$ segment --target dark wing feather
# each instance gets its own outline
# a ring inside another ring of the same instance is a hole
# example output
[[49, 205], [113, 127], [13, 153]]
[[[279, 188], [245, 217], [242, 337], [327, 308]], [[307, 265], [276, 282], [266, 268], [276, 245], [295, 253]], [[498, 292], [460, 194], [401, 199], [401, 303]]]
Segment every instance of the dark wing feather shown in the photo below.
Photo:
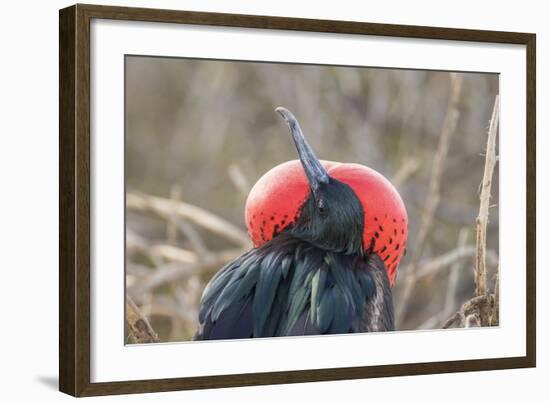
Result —
[[251, 293], [250, 284], [253, 280], [254, 269], [248, 269], [251, 257], [249, 252], [225, 266], [214, 275], [206, 287], [203, 293], [199, 310], [199, 325], [198, 330], [194, 337], [194, 340], [232, 338], [244, 338], [251, 337], [252, 333], [251, 324]]
[[211, 340], [228, 339], [236, 339], [249, 338], [253, 337], [253, 325], [252, 302], [252, 296], [245, 297], [227, 307], [217, 319], [213, 322], [211, 316], [207, 316], [206, 320], [201, 324], [198, 332], [194, 339], [201, 340], [207, 339]]
[[214, 276], [204, 291], [199, 312], [199, 329], [195, 338], [200, 340], [326, 334], [393, 330], [393, 307], [388, 277], [383, 262], [374, 254], [366, 260], [361, 256], [329, 252], [298, 239], [280, 235], [261, 247], [250, 251], [226, 266]]
[[302, 312], [300, 317], [296, 320], [295, 324], [287, 331], [286, 335], [289, 336], [316, 335], [321, 334], [321, 331], [317, 325], [313, 323], [310, 314], [309, 310]]
[[284, 309], [281, 305], [279, 293], [284, 293], [281, 283], [285, 280], [291, 261], [288, 261], [287, 247], [278, 248], [271, 245], [267, 245], [248, 252], [224, 267], [214, 276], [204, 290], [199, 311], [199, 326], [195, 339], [199, 340], [216, 339], [227, 339], [274, 336], [278, 319], [283, 313]]
[[302, 288], [311, 288], [311, 301], [305, 305], [294, 325], [281, 335], [341, 334], [346, 333], [388, 331], [394, 330], [394, 312], [392, 294], [386, 269], [380, 258], [376, 255], [370, 255], [366, 260], [358, 256], [351, 256], [333, 253], [326, 253], [324, 259], [324, 265], [316, 267], [311, 282], [302, 283]]

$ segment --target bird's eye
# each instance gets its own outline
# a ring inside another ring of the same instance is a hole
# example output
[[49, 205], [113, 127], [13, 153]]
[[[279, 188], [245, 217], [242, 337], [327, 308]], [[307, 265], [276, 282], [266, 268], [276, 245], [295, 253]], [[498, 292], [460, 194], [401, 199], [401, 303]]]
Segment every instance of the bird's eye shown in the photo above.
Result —
[[320, 198], [317, 203], [318, 211], [321, 215], [325, 215], [326, 213], [326, 209], [324, 200], [321, 198]]

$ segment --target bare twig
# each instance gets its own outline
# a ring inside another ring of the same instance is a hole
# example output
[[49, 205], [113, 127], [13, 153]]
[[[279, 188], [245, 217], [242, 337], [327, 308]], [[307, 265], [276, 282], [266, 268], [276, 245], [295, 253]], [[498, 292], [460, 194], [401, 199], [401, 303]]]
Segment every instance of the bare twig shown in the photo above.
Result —
[[147, 255], [150, 259], [154, 261], [156, 265], [161, 264], [165, 261], [174, 261], [186, 264], [196, 264], [199, 260], [197, 254], [189, 250], [170, 245], [162, 244], [152, 245], [136, 234], [131, 230], [127, 229], [126, 244], [128, 255], [139, 253]]
[[[419, 329], [429, 329], [441, 326], [442, 320], [449, 316], [456, 308], [456, 295], [458, 284], [459, 276], [463, 258], [457, 258], [453, 261], [449, 271], [447, 289], [445, 296], [445, 304], [443, 310], [436, 314], [429, 317], [424, 323], [419, 326]], [[469, 256], [473, 255], [474, 249], [472, 246], [465, 249], [468, 237], [468, 227], [463, 227], [460, 231], [458, 237], [457, 248], [450, 253], [460, 254], [459, 250], [468, 250], [468, 252], [463, 252]], [[432, 268], [426, 272], [439, 271]]]
[[[418, 263], [418, 267], [416, 271], [416, 281], [424, 277], [435, 274], [450, 265], [459, 261], [473, 256], [475, 252], [475, 248], [472, 246], [461, 246], [463, 247], [456, 248], [446, 253]], [[405, 269], [409, 268], [412, 265], [405, 265]]]
[[[426, 277], [434, 275], [440, 272], [451, 264], [459, 262], [474, 256], [475, 254], [475, 247], [471, 246], [465, 246], [453, 249], [446, 253], [419, 262], [418, 264], [416, 280], [422, 279]], [[487, 260], [489, 265], [496, 266], [498, 263], [498, 256], [494, 250], [489, 249], [487, 252]], [[406, 265], [402, 268], [408, 269], [410, 265]]]
[[198, 255], [191, 251], [181, 248], [170, 245], [160, 244], [150, 246], [145, 251], [169, 261], [174, 261], [179, 262], [185, 264], [191, 264], [193, 265], [198, 263], [199, 259]]
[[430, 229], [434, 213], [440, 201], [440, 186], [451, 139], [455, 131], [459, 116], [459, 110], [458, 106], [461, 94], [463, 77], [461, 74], [451, 74], [451, 86], [449, 103], [437, 149], [433, 161], [432, 169], [425, 206], [420, 227], [416, 241], [414, 260], [418, 261], [422, 255], [425, 241]]
[[417, 159], [410, 158], [406, 158], [402, 164], [399, 169], [393, 177], [391, 181], [396, 188], [398, 188], [412, 175], [418, 170], [420, 164]]
[[404, 318], [405, 309], [407, 305], [416, 281], [416, 268], [422, 256], [427, 236], [431, 227], [434, 214], [440, 200], [440, 184], [452, 136], [455, 131], [459, 116], [459, 103], [462, 87], [463, 76], [461, 74], [451, 73], [450, 90], [450, 96], [447, 111], [444, 122], [437, 149], [434, 157], [430, 180], [424, 209], [413, 252], [412, 260], [408, 274], [405, 279], [404, 288], [396, 313], [397, 328], [403, 322]]
[[[178, 217], [174, 212], [167, 221], [166, 228], [166, 232], [167, 242], [172, 245], [177, 245], [178, 229]], [[181, 188], [177, 185], [173, 185], [170, 192], [170, 199], [173, 201], [179, 201], [181, 197]]]
[[494, 302], [492, 295], [485, 295], [483, 296], [477, 296], [469, 300], [463, 304], [459, 311], [455, 312], [442, 326], [443, 330], [444, 329], [450, 328], [458, 322], [461, 322], [460, 327], [464, 327], [466, 317], [474, 313], [480, 309], [482, 305], [486, 305], [490, 306], [492, 302]]
[[464, 325], [465, 328], [474, 327], [480, 327], [480, 318], [478, 314], [470, 314], [472, 315], [468, 315], [465, 320]]
[[498, 267], [497, 269], [497, 274], [496, 272], [495, 277], [494, 294], [493, 292], [494, 300], [494, 304], [491, 316], [491, 326], [498, 326], [499, 324], [499, 278]]
[[[151, 289], [155, 288], [169, 281], [178, 279], [194, 275], [199, 275], [205, 273], [212, 273], [220, 268], [224, 265], [240, 256], [244, 251], [240, 248], [232, 248], [217, 252], [209, 252], [199, 255], [190, 250], [165, 244], [158, 244], [152, 245], [128, 228], [127, 229], [127, 250], [128, 254], [142, 254], [154, 262], [157, 267], [155, 273], [151, 273], [152, 269], [129, 262], [127, 264], [127, 273], [131, 273], [132, 279], [132, 283], [127, 283], [130, 287], [142, 285], [145, 277], [151, 281], [146, 285]], [[162, 271], [167, 263], [176, 263], [177, 267], [172, 275]], [[159, 280], [158, 276], [167, 278]], [[158, 282], [158, 284], [150, 284]]]
[[240, 167], [237, 163], [232, 163], [228, 169], [228, 174], [232, 182], [239, 191], [246, 197], [250, 191], [251, 187], [248, 179]]
[[204, 255], [209, 253], [208, 247], [206, 245], [198, 231], [195, 228], [195, 227], [186, 221], [180, 221], [178, 227], [188, 240], [190, 244], [194, 251], [198, 253], [200, 257], [203, 257]]
[[460, 310], [456, 312], [448, 319], [445, 322], [442, 326], [442, 329], [447, 329], [458, 323], [457, 327], [463, 327], [465, 322], [465, 316], [463, 311], [461, 310]]
[[[156, 251], [162, 250], [166, 252], [163, 256], [166, 260], [177, 263], [158, 266], [150, 275], [141, 277], [136, 276], [131, 284], [128, 282], [128, 289], [133, 293], [151, 291], [165, 284], [205, 273], [213, 273], [230, 261], [235, 259], [241, 254], [241, 250], [228, 250], [210, 254], [207, 258], [199, 261], [197, 258], [194, 262], [183, 261], [178, 253], [185, 251], [180, 249], [166, 245], [159, 245]], [[183, 253], [183, 259], [188, 258]]]
[[126, 322], [132, 342], [137, 343], [151, 343], [158, 342], [159, 340], [158, 336], [143, 313], [139, 309], [130, 297], [126, 295]]
[[240, 248], [236, 249], [230, 249], [217, 252], [211, 252], [200, 257], [194, 253], [188, 250], [168, 245], [159, 244], [148, 247], [148, 252], [165, 260], [171, 262], [178, 262], [184, 264], [194, 265], [198, 270], [218, 269], [227, 263], [241, 255], [243, 252]]
[[[491, 195], [491, 188], [493, 172], [496, 162], [496, 140], [499, 116], [499, 98], [497, 94], [495, 101], [489, 128], [488, 133], [487, 146], [485, 158], [485, 165], [481, 188], [479, 213], [476, 222], [476, 246], [475, 273], [476, 295], [483, 296], [487, 294], [486, 275], [486, 244], [487, 226], [489, 215], [489, 206]], [[485, 306], [480, 309], [480, 318], [482, 327], [490, 324], [490, 310]]]
[[128, 192], [126, 198], [127, 208], [131, 210], [146, 212], [151, 212], [165, 219], [169, 219], [174, 215], [194, 223], [241, 246], [246, 247], [250, 246], [250, 241], [247, 235], [243, 230], [229, 222], [203, 209], [196, 206], [159, 197], [131, 192]]
[[[445, 301], [445, 305], [441, 316], [448, 316], [457, 307], [456, 302], [456, 296], [458, 285], [460, 272], [462, 265], [459, 260], [451, 266], [449, 274]], [[463, 227], [460, 231], [458, 237], [458, 248], [464, 247], [468, 240], [468, 236], [469, 230], [467, 227]]]

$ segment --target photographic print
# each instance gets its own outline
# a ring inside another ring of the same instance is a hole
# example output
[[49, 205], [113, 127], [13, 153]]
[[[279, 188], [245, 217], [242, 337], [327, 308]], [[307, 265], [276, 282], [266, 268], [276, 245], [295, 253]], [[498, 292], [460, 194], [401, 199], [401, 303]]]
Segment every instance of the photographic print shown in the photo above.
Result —
[[125, 60], [125, 283], [126, 301], [125, 344], [319, 335], [333, 335], [415, 330], [472, 329], [499, 325], [499, 172], [498, 161], [499, 75], [495, 73], [396, 69], [350, 66], [280, 63], [126, 55]]
[[64, 393], [83, 396], [339, 380], [536, 367], [536, 163], [536, 35], [528, 33], [358, 22], [89, 5], [79, 4], [60, 10], [59, 202], [59, 388]]

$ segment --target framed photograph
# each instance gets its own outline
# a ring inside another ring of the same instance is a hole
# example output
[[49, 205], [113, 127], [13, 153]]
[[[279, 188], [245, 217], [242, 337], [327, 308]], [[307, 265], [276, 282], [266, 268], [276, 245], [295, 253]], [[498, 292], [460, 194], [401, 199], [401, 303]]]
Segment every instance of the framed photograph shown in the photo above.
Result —
[[530, 367], [535, 367], [535, 34], [85, 5], [77, 5], [60, 10], [60, 391], [77, 396], [163, 391]]

